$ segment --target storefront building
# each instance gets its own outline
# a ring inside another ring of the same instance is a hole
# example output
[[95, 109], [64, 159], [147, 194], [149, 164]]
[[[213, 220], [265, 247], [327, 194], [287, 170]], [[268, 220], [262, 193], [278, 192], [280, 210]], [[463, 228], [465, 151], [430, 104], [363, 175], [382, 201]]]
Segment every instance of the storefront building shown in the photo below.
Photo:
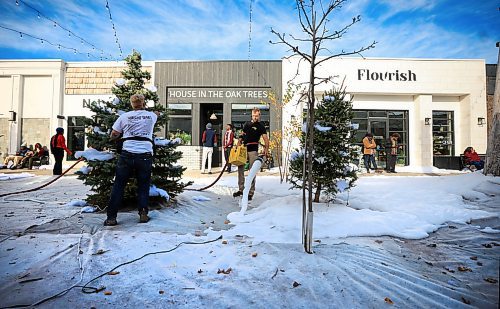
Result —
[[202, 156], [202, 134], [207, 124], [211, 123], [219, 142], [214, 151], [212, 166], [222, 166], [224, 162], [222, 151], [222, 137], [228, 123], [232, 123], [237, 134], [242, 128], [244, 123], [251, 120], [251, 110], [258, 107], [261, 111], [261, 119], [269, 132], [281, 129], [280, 116], [281, 110], [270, 103], [269, 97], [273, 94], [280, 98], [282, 93], [281, 88], [281, 61], [189, 61], [185, 62], [169, 61], [155, 61], [155, 80], [161, 102], [166, 105], [171, 112], [166, 134], [169, 138], [180, 137], [184, 143], [178, 149], [184, 152], [180, 164], [192, 169], [200, 169]]
[[[333, 80], [339, 85], [343, 80], [352, 99], [355, 112], [353, 122], [359, 124], [357, 139], [360, 144], [365, 132], [373, 133], [382, 150], [384, 139], [394, 132], [400, 133], [403, 149], [399, 155], [398, 165], [435, 166], [446, 168], [458, 168], [451, 158], [456, 158], [470, 145], [479, 153], [485, 153], [487, 141], [486, 66], [483, 60], [378, 59], [341, 58], [329, 60], [317, 68], [317, 76], [324, 77], [334, 76]], [[168, 138], [180, 137], [184, 143], [178, 148], [184, 153], [180, 164], [190, 169], [201, 169], [201, 137], [207, 123], [211, 122], [218, 135], [219, 143], [214, 154], [213, 166], [224, 165], [221, 143], [226, 123], [233, 123], [237, 132], [251, 117], [251, 109], [258, 107], [269, 134], [286, 126], [292, 117], [301, 117], [305, 104], [288, 104], [283, 110], [270, 102], [270, 96], [282, 98], [290, 80], [297, 85], [308, 82], [308, 70], [304, 61], [298, 68], [298, 57], [276, 61], [143, 61], [143, 68], [153, 74], [151, 83], [157, 87], [160, 101], [172, 111], [167, 127], [159, 134]], [[85, 104], [93, 101], [113, 99], [111, 88], [125, 66], [124, 62], [65, 62], [61, 60], [0, 60], [0, 89], [4, 95], [0, 108], [0, 150], [2, 157], [17, 151], [22, 144], [33, 145], [38, 142], [47, 145], [57, 126], [65, 128], [68, 147], [74, 151], [86, 149], [84, 118], [92, 116]], [[315, 87], [318, 98], [333, 86], [332, 82]], [[384, 166], [384, 152], [378, 151], [379, 166]]]
[[[328, 61], [316, 68], [317, 77], [332, 77], [333, 82], [339, 85], [343, 82], [352, 99], [355, 116], [353, 122], [359, 124], [357, 139], [361, 145], [362, 137], [368, 132], [372, 133], [380, 149], [376, 155], [380, 166], [385, 166], [384, 141], [391, 133], [400, 133], [402, 149], [398, 156], [398, 164], [420, 167], [433, 166], [458, 169], [458, 161], [449, 159], [456, 158], [469, 146], [473, 146], [478, 153], [486, 153], [487, 133], [486, 120], [487, 116], [485, 83], [486, 77], [484, 60], [387, 59], [336, 58]], [[283, 81], [293, 80], [296, 85], [308, 81], [309, 71], [303, 60], [299, 67], [299, 58], [283, 59]], [[299, 113], [304, 104], [297, 107], [291, 106], [283, 112], [284, 123]], [[319, 99], [324, 92], [332, 88], [334, 84], [330, 82], [316, 86], [316, 94]], [[295, 76], [298, 69], [299, 75]]]

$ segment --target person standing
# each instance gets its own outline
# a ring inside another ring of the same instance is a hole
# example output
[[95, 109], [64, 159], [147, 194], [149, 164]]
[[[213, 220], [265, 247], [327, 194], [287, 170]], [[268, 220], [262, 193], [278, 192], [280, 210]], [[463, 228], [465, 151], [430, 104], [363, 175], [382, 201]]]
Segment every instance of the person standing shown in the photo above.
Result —
[[233, 128], [232, 124], [227, 124], [226, 127], [226, 131], [223, 137], [223, 145], [225, 160], [226, 160], [227, 170], [228, 173], [231, 173], [231, 164], [228, 162], [229, 160], [230, 153], [233, 146], [234, 139], [234, 135]]
[[217, 144], [217, 136], [215, 132], [212, 128], [212, 124], [207, 122], [206, 129], [202, 135], [202, 143], [203, 147], [202, 152], [202, 166], [201, 170], [203, 175], [205, 172], [205, 165], [208, 159], [208, 174], [211, 174], [212, 161], [213, 149]]
[[107, 218], [104, 222], [104, 226], [113, 226], [118, 224], [116, 219], [119, 206], [121, 205], [125, 188], [128, 180], [131, 176], [135, 176], [137, 183], [137, 194], [139, 217], [139, 223], [145, 223], [149, 221], [148, 212], [149, 188], [150, 190], [153, 154], [153, 139], [154, 127], [157, 120], [157, 114], [145, 110], [145, 97], [141, 94], [135, 94], [130, 97], [130, 102], [133, 110], [125, 113], [120, 116], [112, 126], [112, 131], [110, 136], [111, 140], [117, 140], [123, 133], [123, 146], [116, 168], [116, 174], [107, 210]]
[[[247, 148], [247, 158], [249, 162], [249, 168], [250, 170], [258, 156], [259, 139], [262, 137], [264, 141], [264, 156], [268, 157], [269, 145], [269, 139], [264, 124], [260, 122], [261, 112], [257, 107], [252, 110], [252, 120], [244, 125], [242, 134], [239, 138], [238, 144], [244, 143]], [[238, 184], [239, 190], [233, 194], [233, 197], [237, 197], [243, 194], [245, 178], [244, 175], [244, 165], [238, 166]], [[255, 185], [256, 181], [254, 177], [249, 192], [248, 200], [252, 200], [255, 190]]]
[[364, 164], [368, 174], [370, 171], [371, 164], [373, 164], [373, 170], [377, 170], [377, 166], [375, 160], [375, 150], [377, 146], [375, 142], [371, 133], [367, 133], [364, 138], [363, 141], [363, 154]]
[[392, 133], [386, 142], [386, 160], [387, 165], [386, 170], [389, 173], [396, 173], [395, 168], [396, 163], [397, 159], [398, 149], [399, 148], [398, 144], [398, 140], [400, 136], [398, 133]]
[[51, 151], [54, 156], [55, 160], [53, 171], [53, 175], [62, 175], [62, 163], [64, 155], [64, 151], [66, 151], [68, 155], [72, 155], [72, 151], [68, 149], [65, 142], [64, 134], [64, 130], [61, 126], [56, 129], [56, 135], [52, 136], [50, 143]]

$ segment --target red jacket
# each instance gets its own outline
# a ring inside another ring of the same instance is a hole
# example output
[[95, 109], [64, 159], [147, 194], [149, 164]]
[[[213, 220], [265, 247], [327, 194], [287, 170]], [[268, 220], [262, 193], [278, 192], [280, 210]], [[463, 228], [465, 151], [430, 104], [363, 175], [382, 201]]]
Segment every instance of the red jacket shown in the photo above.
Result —
[[465, 152], [464, 154], [466, 163], [467, 162], [480, 162], [481, 160], [480, 156], [474, 151], [470, 151], [472, 152]]
[[227, 130], [224, 135], [223, 140], [223, 147], [225, 148], [232, 147], [234, 142], [234, 132], [231, 130]]
[[[51, 139], [51, 147], [54, 148], [61, 148], [65, 150], [70, 156], [72, 153], [67, 147], [65, 143], [65, 139], [63, 135], [61, 134], [57, 134]], [[57, 139], [55, 138], [54, 137], [57, 137]]]

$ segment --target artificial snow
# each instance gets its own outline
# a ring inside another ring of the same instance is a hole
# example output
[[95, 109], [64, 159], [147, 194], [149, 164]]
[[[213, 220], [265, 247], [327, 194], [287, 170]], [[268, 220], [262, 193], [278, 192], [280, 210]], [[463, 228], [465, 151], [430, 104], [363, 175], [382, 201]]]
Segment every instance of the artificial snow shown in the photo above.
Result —
[[76, 199], [78, 200], [73, 200], [66, 204], [64, 205], [69, 206], [73, 206], [82, 207], [87, 205], [87, 202], [83, 200], [80, 200]]
[[18, 179], [26, 178], [35, 176], [34, 174], [28, 173], [23, 172], [23, 173], [16, 174], [12, 174], [0, 173], [0, 181], [2, 181]]
[[167, 202], [170, 198], [170, 197], [168, 193], [164, 190], [156, 187], [155, 185], [151, 185], [149, 191], [149, 196], [158, 196], [163, 197]]
[[207, 197], [202, 195], [197, 195], [199, 196], [194, 196], [191, 198], [195, 201], [211, 201], [211, 199]]
[[[436, 176], [371, 175], [357, 179], [356, 186], [338, 195], [335, 201], [314, 203], [313, 254], [305, 254], [301, 243], [302, 213], [302, 192], [280, 182], [278, 176], [257, 175], [255, 195], [244, 215], [240, 213], [239, 199], [232, 198], [232, 193], [238, 190], [237, 175], [226, 175], [202, 195], [210, 200], [199, 201], [200, 192], [187, 190], [177, 196], [175, 206], [149, 211], [151, 219], [147, 224], [139, 224], [136, 210], [118, 212], [118, 226], [102, 227], [106, 213], [83, 214], [75, 207], [61, 207], [75, 200], [83, 200], [90, 191], [75, 176], [67, 176], [41, 190], [1, 199], [0, 216], [0, 233], [4, 235], [0, 245], [0, 306], [29, 305], [58, 293], [75, 284], [82, 285], [102, 274], [91, 286], [104, 286], [105, 290], [95, 294], [84, 294], [78, 287], [41, 305], [52, 308], [85, 307], [122, 308], [126, 307], [161, 308], [165, 307], [276, 308], [366, 308], [388, 306], [387, 298], [398, 308], [466, 307], [465, 300], [475, 307], [498, 308], [498, 283], [485, 282], [486, 278], [498, 279], [498, 233], [488, 233], [499, 230], [500, 179], [475, 172]], [[27, 189], [48, 182], [52, 177], [37, 176], [2, 183], [0, 193]], [[200, 187], [211, 183], [215, 178], [186, 178], [182, 181], [192, 180]], [[121, 264], [146, 255], [143, 259], [116, 268], [117, 274], [110, 275], [109, 271]]]
[[110, 160], [114, 158], [114, 154], [108, 151], [99, 151], [95, 149], [91, 148], [88, 149], [84, 151], [77, 151], [75, 154], [75, 158], [78, 158], [77, 159], [81, 157], [85, 158], [88, 161], [105, 161]]

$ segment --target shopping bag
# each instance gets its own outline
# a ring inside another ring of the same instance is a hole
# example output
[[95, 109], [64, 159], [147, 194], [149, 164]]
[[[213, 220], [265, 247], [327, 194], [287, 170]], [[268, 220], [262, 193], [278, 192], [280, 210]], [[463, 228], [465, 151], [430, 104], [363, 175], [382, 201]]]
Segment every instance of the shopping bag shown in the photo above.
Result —
[[230, 164], [238, 166], [243, 165], [246, 163], [247, 159], [247, 151], [246, 146], [242, 145], [234, 147], [233, 146], [230, 152], [229, 161]]

